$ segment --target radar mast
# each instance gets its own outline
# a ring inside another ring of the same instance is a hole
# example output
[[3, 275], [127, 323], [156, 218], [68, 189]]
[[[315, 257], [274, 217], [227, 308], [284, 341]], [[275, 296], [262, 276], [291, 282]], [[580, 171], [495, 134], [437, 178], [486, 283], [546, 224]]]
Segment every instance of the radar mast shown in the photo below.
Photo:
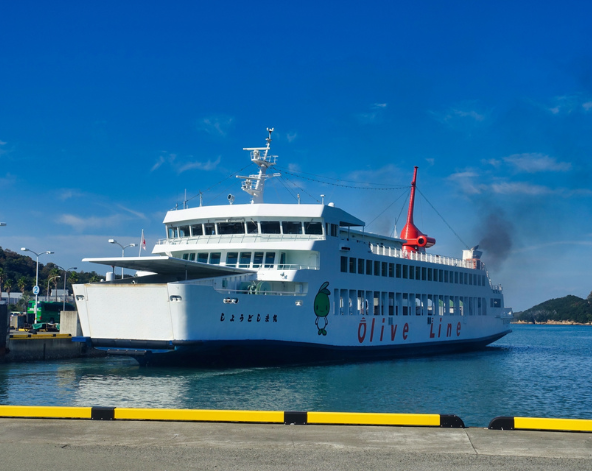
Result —
[[266, 171], [277, 163], [277, 156], [269, 155], [271, 141], [272, 141], [271, 135], [275, 128], [266, 128], [269, 134], [266, 139], [267, 143], [266, 147], [246, 148], [242, 150], [250, 151], [251, 161], [259, 167], [259, 173], [247, 176], [236, 176], [244, 180], [241, 189], [252, 196], [251, 204], [259, 204], [263, 203], [265, 181], [270, 178], [282, 175], [280, 173], [276, 173], [268, 175]]

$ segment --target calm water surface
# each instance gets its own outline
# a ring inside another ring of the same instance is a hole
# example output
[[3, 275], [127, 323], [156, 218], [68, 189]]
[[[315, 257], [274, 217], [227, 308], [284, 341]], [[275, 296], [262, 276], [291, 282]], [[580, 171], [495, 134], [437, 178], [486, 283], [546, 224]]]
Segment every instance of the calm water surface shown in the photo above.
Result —
[[493, 417], [502, 415], [579, 418], [592, 419], [592, 326], [537, 326], [515, 325], [512, 333], [481, 352], [421, 358], [342, 365], [207, 370], [176, 368], [140, 368], [134, 360], [118, 357], [50, 362], [14, 363], [0, 366], [0, 404], [17, 405], [106, 406], [163, 408], [287, 410], [458, 414], [468, 426], [486, 426]]

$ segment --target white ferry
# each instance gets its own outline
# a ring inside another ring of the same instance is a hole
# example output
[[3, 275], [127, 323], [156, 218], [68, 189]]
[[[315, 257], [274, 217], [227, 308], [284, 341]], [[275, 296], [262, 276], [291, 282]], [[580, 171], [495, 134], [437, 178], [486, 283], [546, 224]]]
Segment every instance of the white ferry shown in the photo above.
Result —
[[413, 174], [407, 222], [398, 238], [364, 232], [364, 222], [332, 204], [264, 204], [264, 188], [278, 157], [270, 154], [271, 129], [265, 147], [249, 148], [251, 161], [259, 167], [258, 174], [243, 177], [242, 189], [252, 196], [251, 204], [234, 204], [230, 194], [228, 205], [206, 206], [168, 211], [164, 221], [167, 237], [157, 242], [150, 257], [88, 258], [83, 261], [138, 270], [137, 276], [121, 279], [108, 278], [107, 282], [74, 285], [74, 292], [85, 342], [114, 354], [132, 355], [142, 364], [211, 365], [272, 364], [349, 361], [452, 352], [483, 348], [510, 332], [511, 309], [505, 309], [502, 288], [492, 283], [476, 248], [464, 250], [462, 260], [425, 252], [436, 241], [419, 231], [412, 221], [418, 167]]

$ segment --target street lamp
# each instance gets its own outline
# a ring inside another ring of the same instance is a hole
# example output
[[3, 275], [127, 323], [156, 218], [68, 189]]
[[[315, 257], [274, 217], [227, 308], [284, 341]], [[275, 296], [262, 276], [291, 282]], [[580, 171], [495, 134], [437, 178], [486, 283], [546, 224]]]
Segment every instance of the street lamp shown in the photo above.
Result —
[[35, 287], [37, 292], [35, 294], [35, 323], [37, 319], [38, 292], [39, 293], [38, 281], [39, 261], [39, 256], [40, 256], [44, 254], [54, 254], [54, 252], [52, 251], [47, 251], [39, 253], [37, 253], [27, 248], [23, 247], [21, 251], [34, 253], [36, 256], [36, 282]]
[[[109, 243], [119, 245], [122, 249], [122, 258], [125, 257], [125, 249], [129, 247], [135, 247], [137, 244], [134, 243], [124, 246], [116, 241], [115, 239], [109, 239], [108, 241]], [[121, 273], [121, 277], [123, 281], [124, 275], [124, 269], [122, 266]]]
[[[49, 301], [49, 286], [51, 281], [53, 280], [62, 277], [59, 275], [55, 275], [55, 276], [48, 278], [47, 293], [47, 298]], [[57, 294], [57, 289], [56, 291], [56, 296]]]
[[76, 267], [72, 267], [65, 269], [61, 267], [58, 268], [62, 268], [60, 269], [64, 270], [64, 280], [63, 299], [63, 307], [62, 311], [65, 311], [66, 295], [66, 288], [67, 272], [71, 270], [75, 270], [78, 268]]

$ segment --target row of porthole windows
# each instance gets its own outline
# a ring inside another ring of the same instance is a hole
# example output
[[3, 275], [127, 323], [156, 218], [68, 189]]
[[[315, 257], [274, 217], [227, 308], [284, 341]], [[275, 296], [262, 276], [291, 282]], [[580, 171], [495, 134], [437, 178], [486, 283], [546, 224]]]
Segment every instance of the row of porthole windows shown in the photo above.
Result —
[[462, 272], [451, 270], [424, 267], [407, 264], [392, 263], [376, 260], [369, 260], [360, 258], [341, 256], [341, 272], [347, 273], [372, 275], [395, 278], [412, 279], [418, 280], [481, 286], [486, 286], [486, 276], [481, 274]]
[[[224, 258], [222, 252], [192, 252], [190, 253], [184, 253], [182, 257], [185, 260], [196, 261], [202, 263], [207, 263], [215, 265], [223, 265], [231, 267], [248, 268], [273, 268], [276, 257], [276, 252], [225, 252], [225, 262], [223, 262]], [[286, 253], [281, 251], [278, 263], [281, 265], [285, 265]]]
[[[335, 288], [334, 293], [334, 304], [333, 313], [337, 315], [426, 315], [487, 315], [487, 304], [485, 298], [441, 295], [400, 293], [341, 289]], [[502, 300], [496, 300], [499, 304]], [[494, 303], [492, 298], [492, 308]]]
[[203, 223], [190, 225], [176, 226], [168, 226], [168, 238], [176, 238], [217, 235], [252, 234], [262, 234], [323, 235], [323, 224], [319, 222], [289, 221], [249, 221], [247, 222], [231, 222]]

